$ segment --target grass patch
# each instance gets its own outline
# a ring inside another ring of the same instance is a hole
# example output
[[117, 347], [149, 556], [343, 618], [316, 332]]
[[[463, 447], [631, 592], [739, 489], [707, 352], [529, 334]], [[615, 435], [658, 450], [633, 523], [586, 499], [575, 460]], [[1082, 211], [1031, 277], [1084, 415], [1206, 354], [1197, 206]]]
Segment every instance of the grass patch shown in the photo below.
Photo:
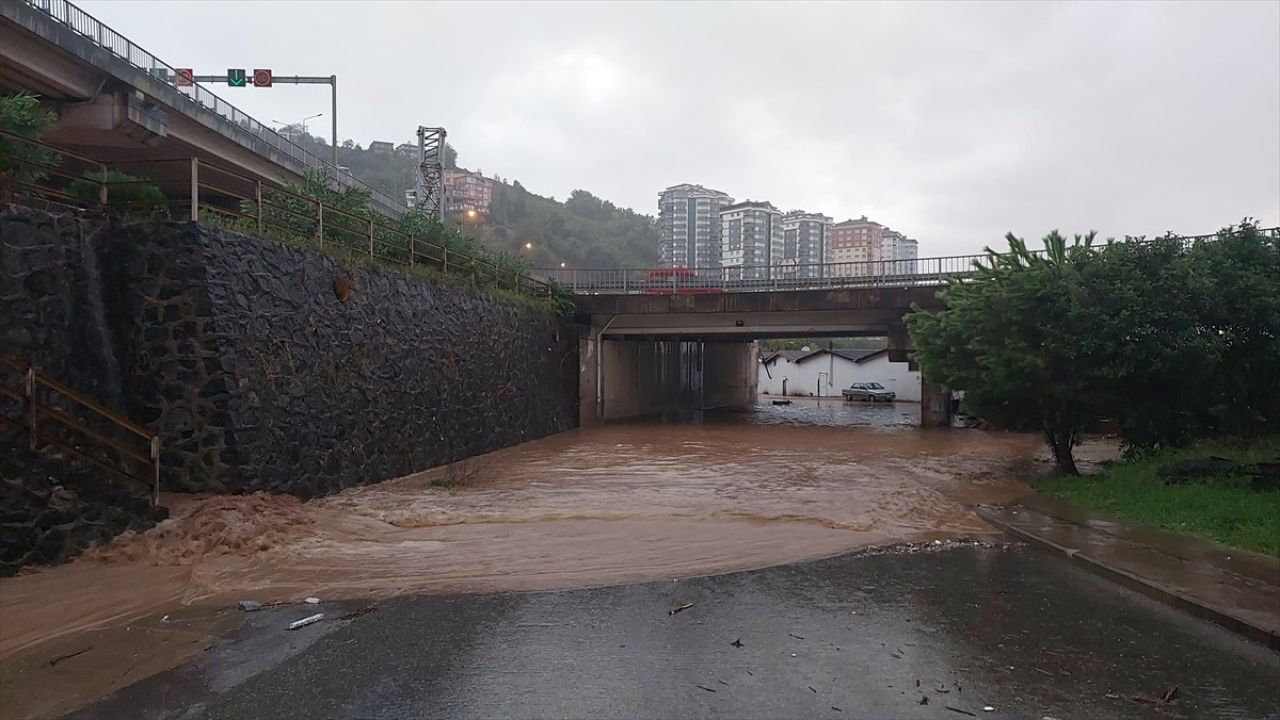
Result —
[[1280, 491], [1258, 492], [1250, 489], [1248, 477], [1217, 478], [1181, 485], [1164, 485], [1157, 476], [1158, 467], [1178, 461], [1216, 456], [1247, 463], [1280, 459], [1280, 436], [1251, 441], [1205, 441], [1183, 449], [1161, 451], [1119, 461], [1097, 475], [1082, 477], [1055, 476], [1035, 482], [1037, 489], [1082, 507], [1104, 512], [1120, 518], [1158, 526], [1168, 530], [1202, 536], [1224, 544], [1280, 557]]

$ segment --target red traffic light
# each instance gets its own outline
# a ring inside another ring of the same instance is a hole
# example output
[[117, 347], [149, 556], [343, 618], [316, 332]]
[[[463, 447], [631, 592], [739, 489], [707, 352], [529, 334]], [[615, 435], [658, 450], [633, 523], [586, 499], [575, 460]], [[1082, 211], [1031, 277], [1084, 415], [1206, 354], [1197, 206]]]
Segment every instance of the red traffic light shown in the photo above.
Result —
[[175, 71], [175, 84], [178, 86], [192, 86], [194, 83], [194, 74], [192, 68], [177, 68]]
[[254, 87], [272, 87], [272, 69], [254, 69], [252, 78]]

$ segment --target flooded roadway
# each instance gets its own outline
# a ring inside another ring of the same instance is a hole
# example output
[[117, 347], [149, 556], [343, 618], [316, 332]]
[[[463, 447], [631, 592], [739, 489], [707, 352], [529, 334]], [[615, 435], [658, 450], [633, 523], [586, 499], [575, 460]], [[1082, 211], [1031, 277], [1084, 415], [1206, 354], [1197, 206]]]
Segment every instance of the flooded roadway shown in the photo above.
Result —
[[1035, 436], [975, 431], [922, 430], [914, 426], [918, 405], [870, 406], [833, 401], [796, 400], [790, 407], [758, 406], [754, 412], [711, 415], [697, 422], [628, 422], [565, 433], [424, 473], [347, 491], [307, 503], [281, 496], [170, 496], [171, 518], [144, 535], [126, 536], [71, 563], [0, 581], [0, 658], [21, 655], [41, 642], [188, 606], [224, 605], [236, 600], [295, 601], [310, 594], [328, 598], [596, 585], [744, 569], [833, 554], [874, 543], [953, 537], [991, 531], [966, 507], [974, 503], [1008, 501], [1027, 491], [1014, 477], [1040, 448]]

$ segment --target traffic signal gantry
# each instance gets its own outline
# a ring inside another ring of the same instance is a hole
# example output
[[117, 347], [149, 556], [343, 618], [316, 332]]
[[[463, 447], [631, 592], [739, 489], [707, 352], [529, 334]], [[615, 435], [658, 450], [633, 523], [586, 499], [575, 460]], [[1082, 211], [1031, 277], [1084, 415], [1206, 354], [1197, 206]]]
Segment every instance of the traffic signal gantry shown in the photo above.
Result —
[[270, 68], [254, 68], [251, 75], [243, 68], [228, 68], [225, 75], [195, 75], [193, 68], [176, 68], [171, 76], [168, 68], [153, 68], [151, 74], [161, 80], [179, 87], [188, 87], [200, 83], [225, 83], [228, 87], [239, 88], [250, 86], [269, 88], [276, 84], [323, 84], [331, 86], [331, 139], [332, 163], [337, 169], [337, 76], [275, 76]]

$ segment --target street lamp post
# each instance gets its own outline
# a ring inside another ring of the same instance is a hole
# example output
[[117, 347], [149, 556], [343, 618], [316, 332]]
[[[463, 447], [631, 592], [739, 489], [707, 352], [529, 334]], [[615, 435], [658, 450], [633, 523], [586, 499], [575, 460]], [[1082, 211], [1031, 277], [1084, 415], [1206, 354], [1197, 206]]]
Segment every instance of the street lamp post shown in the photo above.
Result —
[[318, 113], [302, 119], [296, 123], [284, 123], [278, 120], [273, 120], [273, 122], [286, 128], [295, 126], [299, 126], [303, 134], [306, 134], [307, 127], [306, 126], [309, 120], [318, 118], [323, 116], [323, 113]]

